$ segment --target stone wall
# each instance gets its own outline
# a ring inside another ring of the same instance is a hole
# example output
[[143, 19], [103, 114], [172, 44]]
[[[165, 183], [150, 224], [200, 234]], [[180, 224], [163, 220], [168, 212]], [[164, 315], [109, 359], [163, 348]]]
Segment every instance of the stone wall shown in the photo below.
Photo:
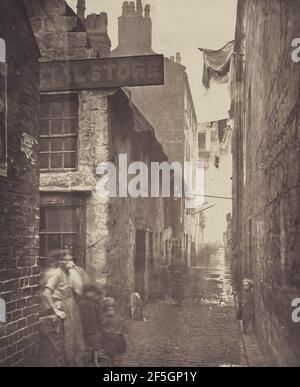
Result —
[[35, 1], [25, 0], [26, 7], [34, 33], [36, 37], [42, 56], [42, 61], [58, 60], [79, 59], [97, 57], [97, 50], [91, 47], [88, 34], [80, 19], [76, 15], [67, 4], [65, 0], [37, 0]]
[[[165, 80], [164, 85], [147, 87], [130, 87], [132, 101], [139, 109], [154, 128], [158, 140], [162, 145], [168, 157], [170, 163], [179, 162], [183, 165], [184, 161], [193, 160], [197, 127], [197, 119], [187, 76], [186, 69], [182, 64], [180, 53], [176, 53], [176, 57], [165, 58], [164, 63]], [[123, 2], [122, 15], [119, 19], [119, 36], [117, 48], [111, 52], [111, 56], [146, 55], [155, 53], [152, 47], [152, 24], [150, 7], [146, 5], [143, 11], [143, 4], [140, 0], [136, 2]], [[185, 239], [189, 241], [187, 245], [188, 252], [188, 262], [190, 259], [191, 241], [195, 242], [198, 236], [194, 234], [195, 226], [195, 217], [185, 216], [184, 211], [185, 204], [183, 200], [177, 200], [174, 204], [169, 218], [170, 224], [173, 229], [173, 237], [178, 240], [183, 248], [185, 244]]]
[[299, 2], [295, 0], [282, 1], [276, 0], [249, 0], [245, 2], [240, 1], [240, 8], [245, 4], [245, 13], [239, 17], [245, 18], [246, 60], [243, 86], [245, 115], [236, 118], [243, 117], [244, 125], [240, 146], [244, 146], [244, 183], [242, 197], [243, 208], [242, 227], [243, 267], [244, 275], [254, 276], [255, 284], [257, 332], [261, 343], [271, 363], [283, 366], [300, 366], [299, 326], [292, 322], [292, 315], [291, 301], [300, 296], [300, 262], [299, 257], [300, 239], [299, 235], [300, 213], [299, 209], [300, 185], [299, 153], [300, 149], [299, 132], [299, 109], [300, 99], [299, 92], [300, 66], [291, 61], [292, 40], [299, 36], [300, 22]]
[[[106, 260], [106, 252], [107, 200], [100, 197], [96, 194], [96, 187], [100, 179], [96, 174], [96, 167], [100, 162], [108, 160], [109, 156], [108, 139], [108, 115], [107, 92], [96, 91], [81, 91], [78, 95], [79, 110], [78, 115], [78, 161], [76, 171], [40, 173], [40, 190], [46, 203], [51, 195], [73, 194], [80, 197], [84, 203], [86, 216], [85, 243], [85, 256], [79, 259], [80, 264], [85, 263], [86, 268], [92, 279], [101, 284], [106, 284], [107, 271]], [[99, 54], [96, 48], [92, 48], [88, 34], [82, 22], [68, 6], [64, 0], [37, 0], [36, 2], [26, 1], [27, 8], [33, 28], [42, 56], [42, 61], [55, 60], [84, 59], [95, 57]], [[93, 18], [88, 18], [90, 24]]]
[[41, 173], [40, 182], [40, 191], [44, 194], [58, 193], [65, 194], [71, 193], [84, 195], [86, 211], [86, 238], [85, 259], [86, 269], [93, 279], [101, 284], [105, 284], [107, 271], [106, 262], [106, 240], [107, 232], [106, 227], [108, 219], [108, 200], [97, 195], [96, 188], [101, 179], [96, 173], [97, 164], [109, 160], [109, 137], [107, 92], [97, 91], [83, 91], [79, 93], [79, 122], [78, 143], [78, 162], [76, 171], [64, 172], [55, 172]]
[[[153, 229], [154, 237], [163, 234], [159, 246], [164, 243], [164, 238], [171, 238], [171, 232], [165, 233], [165, 201], [161, 199], [102, 198], [96, 190], [102, 182], [103, 176], [97, 174], [97, 166], [102, 162], [113, 161], [117, 166], [119, 153], [128, 154], [128, 164], [133, 160], [150, 162], [151, 157], [166, 158], [160, 145], [155, 137], [153, 128], [131, 103], [129, 97], [120, 90], [95, 90], [78, 92], [79, 109], [78, 124], [78, 163], [75, 171], [53, 171], [41, 173], [40, 188], [44, 204], [58, 200], [63, 200], [61, 195], [79, 196], [84, 203], [86, 222], [84, 240], [85, 240], [84, 257], [79, 257], [79, 263], [84, 265], [91, 278], [106, 290], [107, 295], [115, 296], [123, 307], [127, 305], [130, 292], [135, 291], [135, 271], [134, 264], [136, 231], [138, 227], [147, 233], [145, 283], [145, 294], [147, 298], [151, 293], [151, 281], [150, 274], [153, 270], [148, 267], [150, 258], [149, 235]], [[28, 5], [36, 36], [43, 56], [42, 60], [57, 59], [68, 59], [97, 57], [99, 53], [95, 41], [91, 42], [91, 33], [95, 39], [98, 33], [106, 33], [107, 19], [104, 14], [92, 15], [81, 21], [66, 5], [64, 1], [49, 2], [42, 0], [38, 9]], [[153, 248], [153, 262], [164, 255]], [[85, 33], [84, 22], [90, 34]]]
[[[166, 158], [160, 145], [155, 138], [153, 129], [143, 116], [139, 115], [142, 125], [138, 127], [133, 117], [133, 110], [138, 114], [137, 109], [131, 106], [129, 99], [122, 91], [117, 92], [97, 91], [84, 91], [79, 94], [79, 140], [78, 166], [76, 171], [66, 172], [50, 172], [41, 174], [40, 189], [43, 195], [69, 193], [84, 194], [86, 213], [86, 230], [85, 267], [91, 278], [106, 289], [107, 294], [116, 297], [123, 306], [127, 305], [129, 293], [135, 290], [135, 281], [134, 266], [136, 229], [140, 228], [148, 233], [152, 231], [155, 238], [162, 232], [164, 245], [165, 239], [171, 240], [172, 235], [165, 230], [165, 211], [166, 201], [162, 199], [103, 198], [98, 194], [96, 189], [101, 183], [103, 176], [97, 174], [97, 166], [102, 162], [113, 161], [118, 168], [118, 154], [128, 154], [128, 165], [134, 161], [145, 161], [148, 165], [152, 159], [159, 161]], [[158, 247], [155, 245], [153, 255], [156, 268], [160, 267], [164, 251], [157, 251]], [[150, 286], [150, 270], [147, 266], [145, 281], [147, 298], [151, 293]], [[149, 246], [147, 245], [146, 265], [149, 265]]]
[[38, 296], [39, 284], [39, 246], [38, 237], [39, 215], [39, 175], [37, 154], [38, 150], [37, 142], [39, 130], [38, 122], [39, 104], [39, 67], [38, 62], [39, 54], [36, 44], [25, 10], [21, 1], [9, 0], [2, 0], [0, 7], [0, 37], [6, 41], [7, 49], [8, 79], [8, 168], [7, 177], [0, 177], [0, 296], [6, 302], [7, 310], [7, 324], [0, 324], [0, 366], [27, 365], [34, 361], [38, 341], [39, 321], [39, 300]]
[[[109, 204], [109, 241], [107, 255], [110, 272], [108, 281], [110, 293], [117, 298], [124, 300], [123, 305], [128, 303], [130, 292], [135, 291], [135, 270], [136, 236], [137, 229], [146, 232], [145, 275], [145, 299], [152, 298], [159, 285], [156, 281], [160, 269], [164, 262], [166, 240], [171, 243], [172, 233], [166, 225], [166, 207], [173, 201], [161, 198], [129, 198], [111, 198]], [[109, 98], [111, 128], [110, 132], [111, 144], [111, 155], [109, 159], [117, 162], [119, 154], [128, 154], [128, 165], [136, 161], [143, 161], [148, 167], [151, 172], [150, 162], [161, 162], [167, 159], [155, 137], [153, 129], [136, 107], [132, 105], [126, 96], [121, 92]], [[150, 239], [150, 232], [153, 236], [153, 251], [151, 254]]]

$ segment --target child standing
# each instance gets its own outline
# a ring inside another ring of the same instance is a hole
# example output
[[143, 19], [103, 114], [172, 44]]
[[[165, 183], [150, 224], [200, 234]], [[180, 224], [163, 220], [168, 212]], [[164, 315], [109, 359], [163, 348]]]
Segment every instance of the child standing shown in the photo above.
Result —
[[181, 270], [177, 268], [175, 268], [172, 276], [171, 291], [171, 296], [175, 302], [175, 306], [180, 306], [182, 302], [184, 299], [184, 289], [183, 278], [183, 274]]
[[242, 322], [243, 334], [247, 334], [248, 332], [249, 326], [252, 325], [252, 329], [254, 329], [255, 307], [254, 295], [253, 288], [253, 283], [251, 280], [245, 279], [242, 284], [242, 290], [240, 302], [240, 306], [241, 316]]
[[110, 357], [112, 366], [116, 365], [118, 358], [127, 352], [127, 346], [125, 337], [126, 329], [125, 324], [123, 320], [117, 313], [115, 300], [112, 298], [106, 298], [103, 302], [103, 310], [102, 329], [104, 337], [104, 343], [105, 351], [106, 355]]
[[102, 330], [102, 320], [101, 299], [102, 295], [99, 289], [95, 285], [89, 284], [83, 287], [83, 292], [82, 297], [79, 298], [80, 307], [82, 324], [85, 343], [87, 347], [88, 353], [88, 364], [99, 367], [104, 366], [110, 364], [105, 364], [109, 361], [103, 361], [105, 358], [104, 344], [104, 340]]

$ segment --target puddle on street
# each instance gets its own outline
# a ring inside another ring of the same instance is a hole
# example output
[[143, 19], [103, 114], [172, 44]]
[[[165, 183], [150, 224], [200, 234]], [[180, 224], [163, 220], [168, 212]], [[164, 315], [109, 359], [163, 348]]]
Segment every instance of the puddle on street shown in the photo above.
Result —
[[193, 292], [192, 297], [194, 301], [203, 304], [207, 304], [223, 306], [231, 306], [234, 302], [232, 291], [231, 278], [229, 266], [225, 261], [224, 250], [220, 249], [216, 255], [205, 259], [201, 266], [193, 268], [201, 272], [200, 278], [201, 278], [200, 282], [193, 284]]

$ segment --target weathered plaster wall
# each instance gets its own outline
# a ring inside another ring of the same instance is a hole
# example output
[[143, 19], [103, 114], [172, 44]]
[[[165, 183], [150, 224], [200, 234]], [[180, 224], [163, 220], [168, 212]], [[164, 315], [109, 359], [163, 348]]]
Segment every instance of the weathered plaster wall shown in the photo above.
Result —
[[97, 165], [105, 161], [109, 160], [109, 134], [107, 93], [99, 91], [84, 91], [79, 94], [79, 113], [78, 166], [76, 171], [66, 172], [58, 172], [42, 173], [40, 179], [40, 188], [41, 192], [69, 192], [86, 193], [86, 269], [93, 279], [102, 284], [105, 280], [107, 271], [106, 264], [106, 247], [108, 207], [108, 201], [97, 194], [96, 189], [97, 185], [102, 178], [96, 174]]

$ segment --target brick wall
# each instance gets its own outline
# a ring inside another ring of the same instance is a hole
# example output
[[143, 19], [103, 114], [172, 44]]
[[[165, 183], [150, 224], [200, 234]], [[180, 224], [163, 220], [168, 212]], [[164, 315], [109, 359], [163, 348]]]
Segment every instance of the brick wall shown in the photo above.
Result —
[[37, 142], [27, 148], [22, 150], [22, 138], [36, 141], [38, 134], [38, 123], [37, 116], [39, 109], [39, 93], [38, 88], [39, 82], [38, 59], [39, 55], [31, 29], [21, 1], [13, 0], [2, 0], [0, 7], [0, 37], [5, 39], [7, 46], [8, 78], [8, 172], [7, 177], [0, 177], [0, 297], [5, 300], [7, 307], [7, 324], [0, 324], [0, 366], [22, 364], [28, 364], [33, 360], [37, 344], [39, 327], [38, 304], [39, 268], [38, 253], [39, 193], [38, 195], [39, 178], [37, 152]]
[[292, 62], [291, 56], [292, 48], [292, 40], [299, 36], [300, 24], [299, 2], [295, 0], [282, 1], [276, 0], [246, 0], [244, 4], [241, 0], [240, 5], [245, 4], [246, 61], [243, 85], [245, 100], [245, 112], [242, 136], [243, 140], [238, 143], [240, 148], [245, 144], [244, 164], [244, 179], [239, 182], [243, 190], [242, 195], [243, 215], [241, 224], [243, 255], [243, 267], [245, 275], [252, 275], [255, 281], [257, 331], [260, 341], [271, 363], [283, 366], [300, 366], [300, 338], [299, 327], [292, 322], [292, 315], [291, 301], [300, 296], [300, 262], [299, 258], [300, 238], [299, 234], [300, 214], [300, 179], [299, 156], [300, 147], [299, 132], [299, 111], [300, 100], [299, 93], [300, 65]]

